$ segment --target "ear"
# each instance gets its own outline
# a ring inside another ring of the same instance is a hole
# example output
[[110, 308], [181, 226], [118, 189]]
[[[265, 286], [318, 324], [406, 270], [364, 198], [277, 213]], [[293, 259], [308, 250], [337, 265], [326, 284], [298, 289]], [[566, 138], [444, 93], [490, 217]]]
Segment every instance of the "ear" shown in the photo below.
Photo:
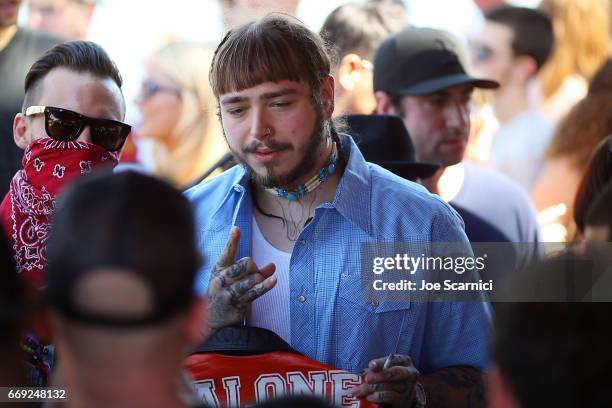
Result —
[[207, 302], [204, 297], [198, 296], [194, 300], [193, 304], [190, 306], [185, 319], [183, 328], [185, 337], [190, 346], [196, 346], [209, 336], [207, 327], [208, 315]]
[[517, 80], [521, 83], [525, 83], [537, 73], [538, 69], [537, 63], [534, 58], [524, 55], [516, 57], [515, 68], [515, 76]]
[[334, 80], [333, 76], [329, 75], [323, 79], [321, 87], [321, 97], [323, 112], [325, 119], [331, 118], [335, 108], [334, 101]]
[[375, 91], [376, 107], [376, 114], [397, 114], [396, 110], [392, 103], [390, 95], [383, 91]]
[[354, 89], [357, 82], [361, 80], [362, 76], [363, 64], [362, 58], [355, 54], [347, 54], [342, 59], [338, 68], [338, 81], [343, 90], [350, 91]]
[[86, 6], [86, 12], [85, 14], [88, 21], [91, 21], [95, 10], [95, 4], [90, 4]]
[[22, 149], [25, 150], [28, 146], [30, 142], [29, 130], [29, 126], [28, 121], [26, 117], [23, 113], [19, 113], [14, 117], [13, 128], [13, 135], [15, 144]]
[[508, 383], [506, 377], [500, 369], [496, 366], [489, 372], [485, 376], [485, 380], [488, 405], [491, 408], [518, 408], [520, 405]]

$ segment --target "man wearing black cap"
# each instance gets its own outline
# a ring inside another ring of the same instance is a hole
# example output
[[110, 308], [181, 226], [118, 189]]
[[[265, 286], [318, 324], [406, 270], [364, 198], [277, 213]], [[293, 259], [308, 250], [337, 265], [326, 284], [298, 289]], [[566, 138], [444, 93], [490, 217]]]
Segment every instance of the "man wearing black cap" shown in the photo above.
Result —
[[343, 117], [346, 122], [362, 153], [367, 161], [374, 163], [397, 175], [411, 181], [416, 181], [431, 177], [440, 167], [438, 163], [417, 162], [414, 145], [401, 118], [393, 115], [381, 115], [375, 114], [369, 115], [353, 114]]
[[[462, 162], [470, 130], [470, 110], [471, 98], [474, 88], [495, 88], [499, 85], [491, 80], [473, 77], [468, 73], [466, 54], [458, 40], [449, 33], [440, 30], [427, 28], [408, 28], [384, 41], [377, 51], [374, 64], [374, 86], [377, 102], [377, 113], [400, 115], [414, 143], [417, 159], [421, 161], [439, 163], [442, 167], [430, 177], [422, 179], [422, 183], [429, 191], [438, 194], [452, 205], [464, 219], [468, 238], [473, 242], [537, 242], [539, 235], [535, 212], [525, 192], [517, 184], [493, 171], [468, 163]], [[521, 256], [521, 264], [533, 255], [529, 253]]]
[[66, 191], [58, 207], [48, 251], [47, 297], [51, 307], [51, 320], [69, 399], [66, 405], [77, 407], [185, 407], [189, 404], [179, 398], [181, 365], [185, 350], [200, 341], [204, 313], [203, 300], [194, 294], [194, 279], [201, 260], [196, 248], [193, 216], [188, 201], [177, 191], [165, 183], [137, 173], [126, 172], [113, 175], [106, 175], [79, 182]]

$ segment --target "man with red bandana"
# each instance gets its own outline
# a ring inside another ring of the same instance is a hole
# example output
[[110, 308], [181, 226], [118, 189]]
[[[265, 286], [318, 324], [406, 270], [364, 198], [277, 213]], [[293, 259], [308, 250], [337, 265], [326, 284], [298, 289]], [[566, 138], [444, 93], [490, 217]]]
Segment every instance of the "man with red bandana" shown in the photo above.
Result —
[[19, 273], [35, 287], [41, 287], [46, 261], [45, 249], [50, 230], [50, 218], [54, 210], [56, 197], [70, 180], [103, 168], [112, 169], [117, 163], [119, 152], [131, 127], [121, 122], [125, 114], [125, 102], [121, 89], [122, 79], [114, 63], [101, 47], [91, 42], [76, 41], [60, 44], [51, 49], [33, 64], [25, 79], [25, 95], [22, 111], [14, 117], [13, 134], [16, 145], [24, 150], [23, 168], [16, 173], [10, 184], [10, 189], [0, 205], [0, 218], [9, 238]]

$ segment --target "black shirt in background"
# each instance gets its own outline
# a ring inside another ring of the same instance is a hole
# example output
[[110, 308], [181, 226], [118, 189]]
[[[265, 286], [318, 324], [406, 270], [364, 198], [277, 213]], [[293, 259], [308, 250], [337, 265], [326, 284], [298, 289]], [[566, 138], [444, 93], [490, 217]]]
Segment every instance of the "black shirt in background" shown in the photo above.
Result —
[[32, 64], [47, 50], [62, 40], [43, 33], [19, 27], [12, 40], [0, 52], [0, 201], [8, 190], [10, 181], [16, 172], [20, 168], [23, 151], [14, 144], [12, 126], [15, 115], [21, 111], [24, 94], [24, 85], [25, 77]]

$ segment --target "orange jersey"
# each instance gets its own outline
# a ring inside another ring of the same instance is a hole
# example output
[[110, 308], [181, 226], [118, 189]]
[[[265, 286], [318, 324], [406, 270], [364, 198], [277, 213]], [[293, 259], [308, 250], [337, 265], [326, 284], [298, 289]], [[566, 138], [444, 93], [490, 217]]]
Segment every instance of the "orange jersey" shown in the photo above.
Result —
[[254, 355], [228, 355], [213, 353], [200, 353], [191, 355], [183, 362], [195, 380], [194, 385], [199, 401], [212, 407], [239, 407], [262, 402], [270, 398], [288, 395], [308, 394], [321, 397], [339, 407], [373, 408], [378, 406], [364, 399], [349, 396], [348, 391], [351, 387], [362, 383], [364, 377], [341, 370], [298, 354], [285, 351], [275, 351]]

